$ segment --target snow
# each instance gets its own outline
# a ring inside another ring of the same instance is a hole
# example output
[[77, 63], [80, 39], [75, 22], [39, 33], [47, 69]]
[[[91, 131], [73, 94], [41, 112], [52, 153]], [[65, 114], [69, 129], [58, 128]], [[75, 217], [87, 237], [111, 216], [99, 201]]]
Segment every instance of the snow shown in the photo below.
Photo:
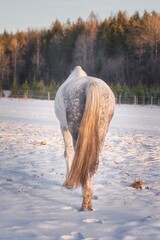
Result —
[[[93, 187], [94, 191], [93, 204], [94, 211], [90, 212], [79, 212], [82, 199], [81, 190], [75, 189], [71, 191], [66, 189], [62, 186], [65, 179], [65, 161], [63, 155], [64, 147], [58, 121], [54, 115], [53, 101], [9, 99], [3, 98], [0, 101], [0, 145], [0, 239], [5, 240], [15, 240], [19, 239], [28, 240], [36, 239], [51, 240], [112, 240], [116, 239], [131, 240], [158, 240], [160, 231], [160, 136], [160, 108], [152, 106], [116, 105], [115, 115], [111, 124], [100, 159], [100, 165], [98, 171], [95, 175]], [[137, 179], [141, 179], [143, 183], [141, 191], [130, 186]]]

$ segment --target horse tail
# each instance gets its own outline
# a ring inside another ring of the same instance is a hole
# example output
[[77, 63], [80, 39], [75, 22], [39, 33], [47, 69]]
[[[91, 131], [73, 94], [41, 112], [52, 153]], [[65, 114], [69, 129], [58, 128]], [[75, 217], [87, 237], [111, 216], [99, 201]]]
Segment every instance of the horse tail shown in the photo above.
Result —
[[79, 132], [75, 148], [75, 153], [73, 161], [69, 175], [66, 181], [65, 185], [67, 188], [71, 188], [81, 186], [79, 185], [84, 186], [89, 175], [93, 175], [95, 173], [96, 165], [98, 161], [100, 149], [99, 126], [99, 122], [101, 107], [100, 109], [101, 93], [100, 95], [101, 89], [98, 83], [96, 82], [90, 82], [87, 89], [86, 90], [86, 102], [79, 130]]

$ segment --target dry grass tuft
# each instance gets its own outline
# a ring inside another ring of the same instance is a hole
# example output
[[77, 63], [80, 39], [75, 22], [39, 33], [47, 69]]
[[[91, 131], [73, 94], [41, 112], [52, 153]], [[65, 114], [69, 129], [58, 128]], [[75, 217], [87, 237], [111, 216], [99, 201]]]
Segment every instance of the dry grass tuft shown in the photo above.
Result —
[[142, 191], [142, 187], [143, 181], [140, 179], [135, 179], [133, 183], [132, 182], [131, 187], [138, 189], [141, 189]]
[[38, 144], [41, 145], [46, 145], [48, 144], [44, 141], [39, 141]]

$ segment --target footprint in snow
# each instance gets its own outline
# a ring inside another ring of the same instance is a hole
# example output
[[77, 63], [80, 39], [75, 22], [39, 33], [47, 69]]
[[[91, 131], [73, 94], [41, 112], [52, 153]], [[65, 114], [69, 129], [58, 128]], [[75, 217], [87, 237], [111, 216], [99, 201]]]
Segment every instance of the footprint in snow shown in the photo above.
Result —
[[65, 206], [61, 208], [64, 210], [71, 210], [73, 208], [71, 207]]
[[84, 240], [84, 239], [83, 235], [79, 232], [71, 232], [71, 235], [62, 235], [60, 239], [61, 240]]
[[67, 211], [71, 210], [75, 212], [78, 212], [79, 210], [80, 209], [69, 207], [71, 206], [65, 206], [60, 209]]
[[89, 218], [85, 219], [81, 222], [88, 223], [101, 223], [101, 220], [92, 218], [91, 219]]
[[101, 219], [103, 220], [91, 218], [86, 218], [88, 219], [85, 219], [81, 222], [88, 223], [97, 223], [104, 224], [108, 222], [108, 219]]
[[60, 239], [61, 240], [74, 240], [73, 236], [69, 235], [62, 235]]

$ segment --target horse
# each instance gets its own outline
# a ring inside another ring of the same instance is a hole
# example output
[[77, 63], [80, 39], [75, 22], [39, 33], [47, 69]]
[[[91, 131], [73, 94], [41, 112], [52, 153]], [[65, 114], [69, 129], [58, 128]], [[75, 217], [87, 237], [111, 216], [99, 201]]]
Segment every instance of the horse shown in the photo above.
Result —
[[[93, 182], [93, 177], [98, 168], [99, 162], [99, 156], [101, 152], [109, 125], [114, 113], [115, 103], [115, 97], [109, 86], [102, 80], [94, 77], [88, 76], [84, 70], [80, 66], [76, 66], [67, 79], [59, 88], [56, 94], [54, 106], [56, 115], [60, 123], [61, 132], [63, 136], [65, 149], [64, 156], [66, 160], [67, 170], [66, 179], [64, 183], [64, 187], [71, 189], [75, 187], [82, 187], [83, 199], [81, 209], [83, 211], [92, 211], [92, 196], [93, 192], [92, 188]], [[71, 156], [73, 151], [73, 157]]]

